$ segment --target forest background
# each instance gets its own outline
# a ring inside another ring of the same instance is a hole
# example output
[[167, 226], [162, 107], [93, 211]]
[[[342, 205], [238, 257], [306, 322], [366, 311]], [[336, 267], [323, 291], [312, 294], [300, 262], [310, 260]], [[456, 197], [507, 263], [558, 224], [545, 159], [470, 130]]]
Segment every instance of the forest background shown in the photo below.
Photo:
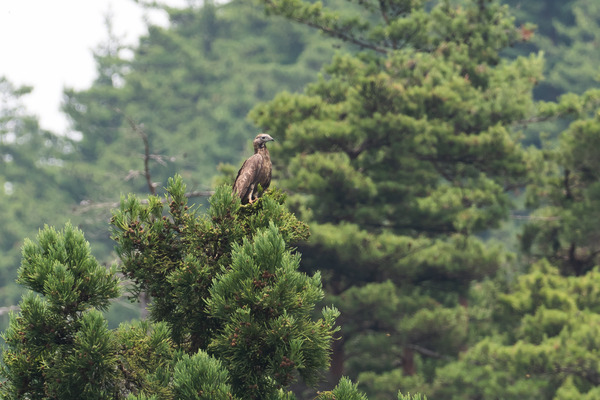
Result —
[[[20, 101], [30, 90], [1, 79], [0, 140], [0, 213], [4, 229], [0, 233], [0, 305], [17, 305], [24, 290], [15, 283], [25, 237], [33, 238], [44, 224], [63, 226], [68, 220], [83, 230], [95, 256], [107, 266], [117, 260], [107, 223], [122, 194], [164, 193], [168, 178], [180, 173], [199, 204], [218, 183], [232, 181], [239, 163], [250, 154], [250, 138], [263, 129], [273, 135], [274, 185], [289, 193], [288, 207], [311, 227], [311, 239], [294, 244], [302, 255], [301, 271], [322, 273], [326, 294], [323, 304], [335, 304], [340, 310], [341, 338], [335, 342], [331, 372], [323, 388], [347, 374], [373, 399], [395, 398], [397, 391], [426, 393], [431, 398], [598, 398], [600, 380], [600, 276], [596, 267], [600, 250], [600, 115], [599, 110], [600, 6], [593, 0], [524, 2], [457, 1], [324, 2], [323, 11], [299, 1], [262, 1], [256, 3], [237, 1], [178, 9], [163, 7], [170, 16], [169, 28], [152, 26], [133, 48], [126, 48], [107, 26], [107, 40], [96, 48], [97, 79], [88, 90], [65, 90], [64, 111], [82, 139], [77, 141], [42, 130]], [[112, 304], [107, 316], [111, 327], [140, 315], [140, 307], [124, 298]], [[5, 330], [9, 317], [3, 312], [0, 329]]]

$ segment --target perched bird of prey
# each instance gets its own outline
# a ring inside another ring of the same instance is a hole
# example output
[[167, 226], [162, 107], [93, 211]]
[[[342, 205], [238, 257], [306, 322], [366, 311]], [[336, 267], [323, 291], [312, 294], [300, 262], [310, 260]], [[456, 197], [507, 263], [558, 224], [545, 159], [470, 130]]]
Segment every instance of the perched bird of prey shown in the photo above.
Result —
[[270, 186], [272, 170], [270, 155], [266, 146], [266, 143], [274, 140], [269, 134], [262, 133], [257, 135], [253, 142], [254, 150], [254, 154], [245, 161], [239, 171], [232, 190], [240, 196], [242, 204], [254, 203], [258, 196], [258, 184], [265, 190]]

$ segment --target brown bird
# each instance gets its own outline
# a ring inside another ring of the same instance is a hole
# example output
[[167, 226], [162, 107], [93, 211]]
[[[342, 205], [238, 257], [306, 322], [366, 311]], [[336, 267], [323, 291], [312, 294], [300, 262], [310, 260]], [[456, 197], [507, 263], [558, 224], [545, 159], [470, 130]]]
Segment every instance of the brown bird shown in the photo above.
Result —
[[233, 192], [240, 196], [242, 204], [251, 204], [258, 198], [258, 185], [262, 186], [262, 190], [266, 190], [270, 185], [272, 170], [270, 155], [266, 146], [266, 143], [274, 140], [269, 134], [262, 133], [257, 135], [253, 142], [254, 150], [254, 154], [245, 161], [239, 171], [233, 186]]

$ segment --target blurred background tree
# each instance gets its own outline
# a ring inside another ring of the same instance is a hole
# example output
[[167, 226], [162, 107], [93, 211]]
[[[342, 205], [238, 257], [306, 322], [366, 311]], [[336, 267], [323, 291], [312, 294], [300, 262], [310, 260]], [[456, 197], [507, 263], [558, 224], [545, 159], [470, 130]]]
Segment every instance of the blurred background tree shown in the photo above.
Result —
[[[98, 177], [83, 175], [81, 199], [101, 200], [114, 197], [115, 188], [145, 192], [146, 181], [139, 174], [141, 164], [139, 155], [142, 151], [140, 140], [131, 129], [127, 117], [142, 125], [149, 138], [153, 161], [150, 171], [160, 190], [166, 185], [166, 178], [178, 172], [189, 178], [194, 188], [210, 188], [218, 163], [237, 162], [249, 149], [249, 140], [257, 131], [244, 117], [257, 101], [266, 100], [282, 90], [298, 91], [306, 82], [314, 79], [319, 68], [331, 56], [332, 50], [327, 44], [314, 40], [315, 35], [298, 28], [290, 28], [284, 21], [267, 19], [257, 9], [246, 2], [234, 1], [218, 7], [208, 1], [204, 7], [191, 6], [185, 9], [165, 8], [171, 21], [168, 29], [150, 25], [148, 35], [142, 38], [134, 49], [125, 49], [114, 35], [97, 51], [98, 77], [90, 89], [81, 91], [67, 90], [64, 108], [73, 123], [73, 129], [83, 133], [78, 149], [82, 162], [103, 166]], [[100, 196], [109, 183], [113, 189], [99, 199], [92, 196]]]
[[[522, 34], [530, 38], [526, 42], [520, 43], [504, 52], [507, 57], [542, 52], [545, 60], [544, 77], [534, 88], [534, 96], [535, 100], [555, 101], [562, 95], [569, 93], [581, 94], [589, 88], [598, 87], [600, 76], [597, 66], [600, 61], [598, 49], [600, 45], [600, 7], [595, 0], [570, 0], [562, 2], [547, 0], [531, 2], [519, 0], [505, 0], [504, 3], [510, 5]], [[525, 130], [525, 142], [541, 147], [540, 131], [555, 140], [573, 120], [572, 116], [565, 117], [545, 123], [537, 124]]]
[[27, 87], [16, 87], [5, 78], [0, 78], [0, 198], [2, 205], [0, 209], [0, 218], [3, 228], [0, 233], [0, 303], [7, 305], [16, 304], [21, 293], [14, 283], [21, 253], [20, 249], [25, 238], [45, 223], [63, 223], [71, 205], [71, 194], [68, 189], [68, 182], [62, 174], [64, 165], [72, 159], [76, 144], [67, 138], [57, 136], [40, 128], [36, 117], [29, 114], [22, 104], [22, 97], [27, 95], [33, 88]]
[[423, 391], [435, 376], [435, 369], [453, 359], [470, 344], [470, 325], [477, 322], [469, 314], [469, 289], [471, 282], [491, 277], [511, 259], [500, 246], [479, 240], [476, 235], [500, 226], [512, 207], [509, 193], [527, 182], [528, 154], [520, 145], [520, 133], [512, 127], [535, 110], [531, 90], [541, 77], [542, 59], [534, 56], [508, 61], [500, 57], [501, 50], [523, 38], [505, 7], [489, 1], [467, 2], [458, 7], [442, 1], [429, 9], [421, 2], [363, 3], [363, 13], [345, 17], [334, 9], [297, 1], [263, 1], [268, 11], [315, 27], [363, 48], [361, 52], [338, 55], [325, 70], [327, 76], [308, 86], [303, 94], [281, 94], [254, 109], [250, 116], [283, 143], [272, 151], [279, 182], [293, 193], [295, 210], [310, 222], [314, 233], [309, 243], [300, 245], [306, 270], [322, 269], [331, 298], [342, 313], [342, 339], [337, 344], [333, 380], [343, 372], [358, 380], [372, 398], [390, 398], [398, 387], [404, 391]]
[[519, 0], [507, 0], [503, 2], [510, 5], [516, 17], [516, 22], [521, 28], [524, 35], [531, 35], [530, 40], [523, 44], [516, 46], [516, 51], [521, 54], [543, 51], [546, 62], [544, 72], [545, 78], [534, 90], [535, 97], [540, 100], [553, 101], [561, 95], [569, 92], [581, 94], [592, 86], [596, 86], [600, 76], [597, 66], [600, 61], [598, 54], [600, 43], [600, 6], [595, 0], [571, 0], [560, 2], [549, 0], [530, 2]]
[[558, 268], [544, 260], [533, 265], [529, 272], [518, 277], [507, 293], [498, 293], [492, 314], [498, 328], [495, 333], [487, 336], [469, 348], [458, 361], [449, 364], [438, 370], [434, 385], [428, 393], [433, 398], [444, 398], [472, 400], [494, 398], [515, 399], [519, 398], [538, 399], [593, 399], [598, 397], [598, 327], [600, 316], [598, 282], [600, 276], [597, 268], [583, 275], [565, 277], [561, 275]]
[[534, 261], [541, 258], [546, 258], [559, 268], [564, 275], [584, 275], [598, 265], [600, 250], [599, 212], [600, 200], [600, 177], [598, 166], [598, 145], [600, 145], [600, 111], [591, 117], [584, 116], [571, 124], [568, 129], [561, 133], [557, 146], [548, 146], [544, 151], [544, 160], [537, 179], [528, 188], [529, 201], [535, 210], [532, 214], [533, 220], [524, 227], [521, 242], [524, 253]]

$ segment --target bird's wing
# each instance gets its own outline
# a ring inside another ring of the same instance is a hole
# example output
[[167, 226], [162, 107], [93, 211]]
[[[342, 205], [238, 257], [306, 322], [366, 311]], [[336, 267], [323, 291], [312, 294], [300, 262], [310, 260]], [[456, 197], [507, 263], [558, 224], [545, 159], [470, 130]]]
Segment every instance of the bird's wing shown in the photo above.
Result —
[[259, 154], [255, 154], [247, 159], [242, 166], [238, 172], [233, 188], [234, 192], [238, 193], [242, 197], [246, 194], [251, 185], [256, 182], [262, 168], [262, 156]]

